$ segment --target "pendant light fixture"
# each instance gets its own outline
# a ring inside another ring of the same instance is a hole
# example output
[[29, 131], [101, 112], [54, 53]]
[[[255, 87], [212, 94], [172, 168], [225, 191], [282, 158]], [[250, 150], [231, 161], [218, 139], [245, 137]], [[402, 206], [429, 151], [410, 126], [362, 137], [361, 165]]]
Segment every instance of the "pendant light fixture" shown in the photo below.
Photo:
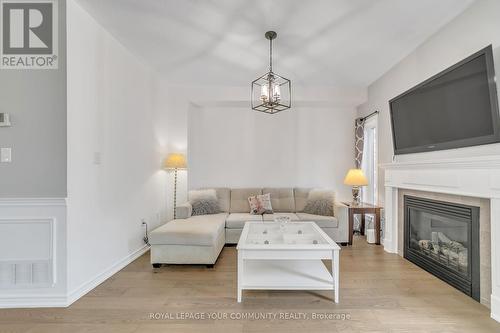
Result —
[[269, 31], [265, 33], [266, 40], [267, 38], [270, 42], [269, 63], [269, 72], [252, 81], [252, 109], [258, 111], [273, 114], [283, 111], [291, 107], [291, 81], [273, 72], [272, 57], [272, 42], [277, 37], [277, 33], [273, 31]]

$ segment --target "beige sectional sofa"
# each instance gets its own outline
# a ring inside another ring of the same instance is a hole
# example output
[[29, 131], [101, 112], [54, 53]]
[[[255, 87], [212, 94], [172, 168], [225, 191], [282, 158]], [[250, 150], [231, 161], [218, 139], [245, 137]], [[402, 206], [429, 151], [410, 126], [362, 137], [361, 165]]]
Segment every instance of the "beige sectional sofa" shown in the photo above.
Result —
[[[216, 261], [219, 254], [225, 244], [237, 244], [244, 225], [248, 221], [272, 221], [278, 216], [289, 216], [292, 221], [314, 221], [337, 243], [348, 243], [348, 223], [347, 206], [334, 201], [334, 216], [325, 216], [309, 214], [303, 212], [311, 188], [216, 188], [217, 196], [221, 213], [209, 215], [191, 216], [193, 207], [188, 203], [176, 207], [177, 219], [165, 224], [150, 233], [151, 253], [151, 263], [155, 266], [163, 263], [172, 264], [202, 264], [213, 265]], [[274, 214], [254, 215], [250, 214], [248, 196], [270, 193], [272, 206]]]

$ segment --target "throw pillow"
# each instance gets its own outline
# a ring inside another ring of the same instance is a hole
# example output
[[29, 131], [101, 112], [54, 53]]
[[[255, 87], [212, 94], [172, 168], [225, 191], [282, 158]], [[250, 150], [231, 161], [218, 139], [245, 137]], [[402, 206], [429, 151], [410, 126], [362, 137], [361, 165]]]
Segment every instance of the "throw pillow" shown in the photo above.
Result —
[[313, 189], [309, 193], [306, 205], [305, 206], [303, 212], [316, 215], [329, 216], [333, 216], [334, 212], [334, 192], [328, 190]]
[[208, 189], [206, 190], [194, 190], [189, 192], [189, 201], [192, 206], [192, 216], [201, 215], [215, 214], [220, 213], [220, 209], [219, 204], [216, 193], [215, 189]]
[[270, 194], [268, 192], [268, 194], [252, 196], [248, 198], [248, 201], [250, 205], [250, 214], [254, 215], [271, 214], [273, 213], [271, 202]]

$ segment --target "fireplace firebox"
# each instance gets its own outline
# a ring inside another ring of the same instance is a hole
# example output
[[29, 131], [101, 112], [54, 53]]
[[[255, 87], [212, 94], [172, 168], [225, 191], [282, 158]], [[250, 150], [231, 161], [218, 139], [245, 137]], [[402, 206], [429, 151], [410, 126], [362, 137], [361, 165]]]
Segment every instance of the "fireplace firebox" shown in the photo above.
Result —
[[460, 204], [432, 200], [410, 196], [404, 196], [405, 217], [404, 222], [404, 257], [422, 268], [480, 302], [479, 244], [479, 208]]

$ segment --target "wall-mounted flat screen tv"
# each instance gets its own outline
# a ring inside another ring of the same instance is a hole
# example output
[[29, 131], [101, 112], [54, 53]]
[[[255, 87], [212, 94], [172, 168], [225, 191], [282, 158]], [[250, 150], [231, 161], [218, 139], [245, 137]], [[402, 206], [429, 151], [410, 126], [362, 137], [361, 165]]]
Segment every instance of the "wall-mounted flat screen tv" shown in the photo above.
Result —
[[500, 121], [492, 49], [491, 45], [476, 53], [389, 101], [394, 149], [395, 155], [448, 149], [500, 142]]

